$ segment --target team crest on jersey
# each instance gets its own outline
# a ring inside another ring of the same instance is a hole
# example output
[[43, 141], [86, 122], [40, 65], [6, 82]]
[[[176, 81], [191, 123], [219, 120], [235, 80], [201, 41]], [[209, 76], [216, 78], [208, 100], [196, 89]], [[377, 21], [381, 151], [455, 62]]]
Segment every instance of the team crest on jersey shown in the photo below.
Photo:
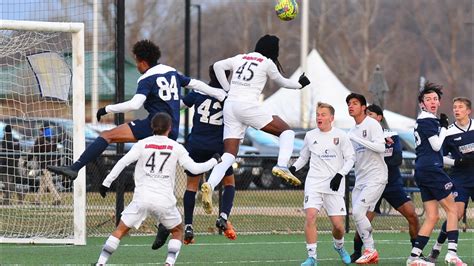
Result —
[[333, 138], [333, 141], [334, 145], [338, 145], [339, 143], [339, 138]]
[[450, 190], [453, 186], [452, 182], [449, 182], [444, 185], [445, 189], [446, 190]]
[[367, 130], [363, 130], [362, 135], [365, 139], [367, 136]]

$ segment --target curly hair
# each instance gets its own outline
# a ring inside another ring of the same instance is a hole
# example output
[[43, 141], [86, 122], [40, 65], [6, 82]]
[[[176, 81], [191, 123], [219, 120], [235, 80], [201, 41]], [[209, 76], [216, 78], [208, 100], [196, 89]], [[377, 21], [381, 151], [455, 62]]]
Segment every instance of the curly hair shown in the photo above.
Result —
[[441, 100], [441, 97], [443, 93], [442, 91], [443, 87], [440, 85], [426, 81], [425, 85], [423, 87], [420, 91], [418, 95], [418, 102], [421, 103], [423, 102], [424, 95], [435, 92], [438, 96], [439, 100]]
[[134, 44], [132, 52], [136, 57], [138, 60], [142, 60], [147, 62], [150, 67], [152, 67], [158, 64], [158, 61], [161, 56], [161, 52], [159, 47], [151, 41], [149, 40], [141, 40]]

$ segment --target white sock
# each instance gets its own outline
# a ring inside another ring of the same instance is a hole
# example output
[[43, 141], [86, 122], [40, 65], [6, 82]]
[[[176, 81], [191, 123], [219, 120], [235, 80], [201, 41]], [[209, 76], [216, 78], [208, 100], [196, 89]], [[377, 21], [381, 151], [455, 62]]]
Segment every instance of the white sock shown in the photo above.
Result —
[[435, 245], [433, 246], [433, 250], [441, 251], [442, 247], [443, 244], [439, 243], [436, 241]]
[[370, 222], [366, 216], [364, 216], [364, 218], [357, 221], [355, 221], [357, 230], [359, 234], [364, 245], [365, 249], [373, 250], [375, 248], [374, 245], [374, 241], [372, 235], [372, 230], [373, 230]]
[[343, 237], [340, 239], [336, 239], [333, 237], [334, 246], [338, 249], [339, 249], [343, 248], [344, 244], [344, 237]]
[[168, 242], [168, 254], [165, 263], [167, 263], [173, 265], [175, 264], [177, 258], [182, 244], [181, 241], [180, 241], [176, 239], [170, 239]]
[[235, 158], [232, 154], [228, 153], [225, 153], [221, 156], [222, 162], [216, 165], [213, 169], [209, 177], [207, 182], [211, 185], [212, 189], [213, 190], [220, 183], [224, 176], [228, 168], [231, 167], [235, 160]]
[[280, 136], [279, 137], [279, 152], [277, 165], [283, 167], [288, 167], [288, 163], [293, 152], [294, 139], [295, 135], [294, 131], [290, 130], [285, 130], [287, 131], [282, 132]]
[[118, 247], [121, 240], [111, 235], [106, 241], [103, 247], [98, 260], [97, 264], [107, 264], [105, 263], [109, 260], [108, 259], [112, 254]]
[[308, 255], [308, 257], [312, 257], [316, 259], [317, 257], [316, 248], [317, 250], [317, 243], [308, 244], [307, 242], [306, 247]]

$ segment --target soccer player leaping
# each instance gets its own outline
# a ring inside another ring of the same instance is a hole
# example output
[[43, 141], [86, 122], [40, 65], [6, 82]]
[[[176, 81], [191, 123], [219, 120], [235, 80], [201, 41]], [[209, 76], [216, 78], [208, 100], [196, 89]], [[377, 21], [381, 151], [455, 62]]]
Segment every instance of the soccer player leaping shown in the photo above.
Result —
[[[212, 192], [223, 177], [225, 172], [235, 160], [240, 144], [240, 140], [244, 137], [246, 129], [250, 126], [280, 137], [280, 147], [277, 165], [272, 169], [272, 173], [295, 185], [302, 184], [288, 169], [288, 163], [293, 150], [294, 133], [284, 121], [277, 116], [272, 116], [259, 102], [259, 97], [266, 83], [268, 77], [283, 87], [291, 89], [301, 89], [310, 83], [306, 76], [301, 75], [298, 82], [284, 78], [280, 73], [281, 66], [278, 60], [279, 50], [279, 40], [277, 36], [265, 35], [258, 40], [254, 52], [238, 55], [215, 63], [214, 68], [217, 78], [225, 91], [229, 93], [224, 108], [224, 153], [222, 157], [222, 162], [213, 169], [208, 181], [201, 186], [203, 204], [204, 210], [208, 213], [212, 213]], [[226, 70], [232, 70], [232, 76], [230, 84], [225, 75]]]
[[135, 59], [137, 69], [142, 75], [138, 80], [138, 85], [136, 93], [131, 100], [121, 103], [110, 105], [99, 109], [97, 113], [97, 120], [100, 121], [101, 117], [109, 113], [122, 113], [137, 110], [143, 106], [148, 111], [149, 115], [144, 119], [140, 120], [138, 119], [128, 123], [120, 125], [110, 130], [104, 131], [100, 135], [82, 154], [79, 159], [70, 166], [48, 166], [49, 171], [74, 179], [77, 177], [78, 171], [88, 163], [96, 159], [107, 147], [111, 143], [135, 142], [153, 135], [153, 131], [150, 125], [151, 120], [156, 113], [161, 112], [167, 112], [172, 118], [173, 123], [169, 138], [176, 140], [178, 136], [180, 112], [180, 96], [181, 87], [185, 87], [205, 93], [223, 101], [227, 94], [223, 90], [210, 87], [206, 84], [198, 80], [192, 79], [181, 74], [175, 69], [169, 66], [158, 63], [161, 53], [159, 47], [149, 40], [140, 40], [133, 47], [133, 52]]
[[121, 238], [128, 233], [132, 227], [138, 229], [148, 215], [152, 215], [171, 232], [172, 238], [168, 243], [168, 252], [165, 265], [174, 265], [182, 244], [183, 231], [181, 216], [176, 206], [176, 199], [174, 195], [174, 189], [176, 181], [176, 168], [178, 163], [191, 173], [202, 173], [211, 169], [220, 159], [219, 154], [215, 154], [212, 158], [202, 163], [195, 163], [189, 156], [185, 148], [175, 141], [168, 138], [168, 134], [172, 131], [172, 118], [166, 113], [157, 113], [153, 118], [151, 124], [154, 136], [143, 139], [136, 143], [128, 153], [120, 159], [103, 182], [100, 191], [101, 196], [105, 197], [107, 191], [112, 183], [119, 175], [123, 169], [131, 163], [136, 162], [134, 175], [135, 187], [133, 198], [131, 202], [122, 213], [120, 223], [112, 234], [106, 241], [100, 254], [97, 265], [105, 265], [112, 253], [118, 248]]

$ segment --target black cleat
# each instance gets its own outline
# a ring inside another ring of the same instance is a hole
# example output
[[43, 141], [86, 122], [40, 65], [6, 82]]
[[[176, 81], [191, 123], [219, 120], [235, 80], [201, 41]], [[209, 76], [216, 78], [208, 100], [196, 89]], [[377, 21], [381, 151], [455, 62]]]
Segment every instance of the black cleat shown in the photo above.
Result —
[[58, 175], [61, 175], [72, 180], [74, 180], [76, 179], [78, 175], [78, 171], [75, 171], [65, 166], [54, 166], [50, 165], [46, 167], [49, 171], [54, 173]]
[[225, 219], [221, 216], [219, 216], [219, 217], [216, 221], [216, 227], [219, 229], [223, 231], [226, 231], [227, 229], [227, 220]]
[[189, 224], [185, 226], [184, 234], [184, 238], [183, 243], [186, 245], [191, 244], [195, 242], [194, 239], [194, 235], [193, 228], [191, 224]]
[[152, 245], [152, 249], [155, 250], [159, 249], [160, 248], [166, 243], [167, 239], [170, 234], [169, 230], [163, 225], [162, 226], [161, 222], [157, 228], [158, 229], [157, 234], [154, 241]]
[[[438, 258], [440, 254], [440, 251], [435, 249], [433, 249], [428, 256], [429, 257], [423, 257], [424, 260], [427, 261], [434, 263], [436, 263]], [[421, 255], [420, 256], [421, 258]]]
[[355, 263], [362, 255], [361, 252], [354, 252], [354, 253], [350, 255], [351, 261], [351, 263]]

